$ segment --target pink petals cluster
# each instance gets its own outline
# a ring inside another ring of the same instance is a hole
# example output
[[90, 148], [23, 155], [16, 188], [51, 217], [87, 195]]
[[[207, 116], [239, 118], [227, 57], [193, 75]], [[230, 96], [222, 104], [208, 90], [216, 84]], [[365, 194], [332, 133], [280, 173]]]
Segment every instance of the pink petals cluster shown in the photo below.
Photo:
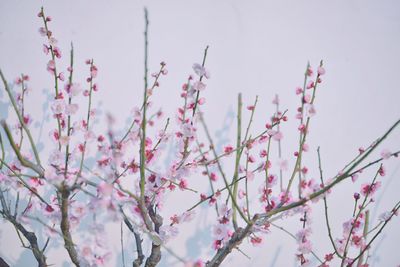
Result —
[[[284, 131], [290, 117], [281, 107], [281, 100], [277, 94], [272, 100], [274, 111], [264, 123], [265, 127], [258, 133], [253, 133], [253, 117], [257, 109], [258, 98], [252, 103], [243, 103], [241, 95], [238, 96], [237, 125], [237, 139], [215, 144], [202, 112], [206, 102], [204, 96], [210, 74], [206, 66], [207, 47], [201, 64], [193, 64], [192, 73], [183, 84], [179, 93], [181, 100], [171, 121], [153, 101], [153, 96], [160, 90], [162, 78], [168, 74], [165, 61], [160, 63], [159, 70], [148, 75], [146, 68], [143, 102], [133, 107], [126, 127], [117, 126], [118, 118], [105, 114], [103, 130], [95, 124], [104, 118], [96, 107], [95, 93], [100, 93], [97, 78], [101, 74], [93, 59], [85, 60], [87, 72], [82, 84], [74, 81], [73, 49], [69, 66], [65, 72], [59, 70], [64, 57], [53, 34], [49, 29], [51, 19], [42, 11], [37, 15], [44, 23], [38, 32], [46, 39], [42, 50], [49, 59], [45, 67], [54, 81], [54, 95], [48, 106], [52, 116], [50, 136], [51, 144], [46, 143], [47, 161], [40, 161], [44, 156], [37, 152], [27, 127], [32, 125], [32, 117], [24, 110], [24, 100], [28, 91], [29, 76], [23, 74], [14, 81], [21, 91], [11, 97], [18, 119], [11, 135], [3, 125], [12, 146], [13, 156], [1, 157], [0, 185], [25, 200], [24, 208], [11, 217], [7, 215], [2, 216], [16, 225], [20, 223], [31, 227], [33, 220], [43, 224], [50, 241], [60, 240], [76, 266], [109, 266], [114, 249], [107, 238], [106, 222], [112, 221], [125, 226], [134, 239], [139, 262], [143, 247], [149, 245], [151, 256], [158, 257], [157, 253], [182, 232], [181, 225], [192, 223], [201, 204], [214, 213], [208, 233], [212, 239], [207, 248], [216, 256], [234, 250], [245, 240], [255, 247], [268, 242], [268, 235], [274, 227], [283, 230], [295, 240], [297, 248], [295, 258], [301, 266], [311, 266], [313, 256], [325, 267], [337, 260], [344, 266], [353, 264], [359, 253], [369, 249], [368, 239], [369, 210], [387, 172], [384, 166], [380, 165], [373, 180], [368, 183], [364, 180], [351, 199], [354, 205], [353, 214], [342, 226], [343, 230], [339, 237], [329, 232], [333, 251], [328, 251], [322, 259], [317, 257], [312, 244], [312, 203], [323, 200], [326, 221], [330, 232], [327, 199], [336, 184], [350, 177], [355, 184], [365, 169], [379, 162], [398, 156], [387, 149], [382, 151], [379, 160], [358, 169], [358, 160], [373, 150], [380, 140], [365, 149], [360, 147], [358, 156], [335, 176], [324, 179], [318, 149], [319, 169], [317, 173], [304, 159], [315, 150], [308, 142], [312, 118], [317, 114], [316, 92], [326, 72], [321, 61], [315, 72], [308, 63], [303, 86], [294, 89], [299, 103], [294, 111], [296, 140], [296, 147], [287, 154], [281, 152], [287, 137]], [[184, 203], [187, 195], [198, 201], [183, 210], [168, 211], [164, 206], [173, 205], [169, 200], [179, 193]], [[400, 205], [379, 215], [380, 224], [385, 224], [398, 214]], [[280, 222], [294, 217], [298, 230], [294, 234], [279, 226]], [[203, 259], [187, 260], [176, 257], [188, 267], [202, 267], [211, 264]], [[208, 184], [200, 193], [197, 181]], [[5, 214], [3, 194], [1, 190], [2, 214]], [[121, 244], [125, 240], [121, 232]]]

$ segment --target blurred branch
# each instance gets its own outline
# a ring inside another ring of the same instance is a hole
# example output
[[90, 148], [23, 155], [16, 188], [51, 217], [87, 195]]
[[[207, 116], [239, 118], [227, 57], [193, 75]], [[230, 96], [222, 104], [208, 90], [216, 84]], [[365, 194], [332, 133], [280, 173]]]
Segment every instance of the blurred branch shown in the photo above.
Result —
[[[400, 120], [398, 120], [385, 132], [383, 136], [376, 141], [371, 147], [369, 151], [364, 152], [362, 157], [352, 164], [345, 172], [341, 174], [336, 176], [332, 183], [329, 184], [320, 190], [311, 194], [309, 197], [301, 199], [297, 201], [287, 205], [283, 206], [278, 206], [278, 208], [266, 213], [260, 214], [261, 223], [266, 220], [272, 216], [280, 213], [294, 208], [300, 206], [313, 199], [323, 194], [356, 172], [352, 172], [364, 159], [370, 155], [383, 140], [385, 140], [388, 135], [400, 124]], [[364, 169], [375, 164], [384, 159], [380, 158], [380, 159], [374, 161], [357, 170], [359, 171]]]
[[47, 267], [46, 258], [43, 252], [39, 247], [37, 237], [34, 232], [29, 231], [20, 223], [17, 220], [9, 211], [5, 206], [5, 201], [4, 196], [2, 191], [0, 189], [0, 200], [3, 209], [0, 212], [3, 217], [12, 224], [13, 224], [16, 229], [24, 235], [24, 236], [28, 241], [30, 245], [30, 247], [28, 247], [32, 252], [34, 256], [38, 263], [38, 267]]
[[221, 249], [219, 249], [212, 259], [206, 263], [206, 267], [215, 267], [220, 266], [220, 265], [227, 256], [231, 253], [233, 249], [239, 246], [243, 240], [251, 231], [254, 224], [258, 219], [258, 215], [255, 215], [247, 224], [245, 228], [238, 227], [233, 234], [228, 243], [224, 245]]
[[4, 130], [12, 148], [14, 151], [18, 159], [23, 166], [28, 168], [34, 171], [42, 178], [44, 177], [44, 172], [41, 166], [34, 163], [27, 159], [21, 154], [20, 149], [16, 144], [14, 140], [11, 132], [7, 124], [3, 119], [1, 122], [0, 122]]
[[135, 230], [133, 226], [124, 212], [121, 206], [120, 207], [120, 211], [123, 217], [123, 219], [125, 224], [128, 228], [134, 235], [136, 245], [137, 253], [137, 258], [133, 261], [133, 265], [134, 267], [138, 267], [142, 265], [143, 261], [145, 256], [144, 256], [142, 248], [142, 244], [143, 240], [141, 239], [140, 234], [136, 231]]
[[356, 262], [370, 247], [372, 243], [378, 236], [383, 230], [387, 224], [392, 218], [398, 212], [400, 208], [400, 201], [398, 202], [397, 202], [395, 206], [392, 210], [390, 217], [387, 219], [385, 221], [379, 230], [368, 243], [356, 258], [354, 258], [352, 262], [351, 261], [350, 266]]
[[[325, 194], [323, 196], [324, 207], [325, 219], [327, 227], [328, 233], [329, 238], [333, 248], [336, 254], [340, 257], [342, 256], [338, 253], [334, 240], [333, 239], [333, 238], [329, 221], [328, 213], [328, 209], [327, 200]], [[318, 164], [319, 168], [320, 176], [321, 183], [323, 188], [325, 187], [323, 176], [322, 166], [321, 161], [320, 151], [320, 147], [319, 146], [317, 150], [318, 156]]]

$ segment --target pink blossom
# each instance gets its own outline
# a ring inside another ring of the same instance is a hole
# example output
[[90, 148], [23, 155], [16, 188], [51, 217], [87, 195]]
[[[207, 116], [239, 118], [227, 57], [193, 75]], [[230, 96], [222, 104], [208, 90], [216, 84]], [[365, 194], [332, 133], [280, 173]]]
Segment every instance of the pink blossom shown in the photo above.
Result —
[[162, 241], [166, 243], [177, 236], [179, 234], [179, 230], [177, 227], [169, 225], [164, 225], [160, 227], [160, 237]]
[[97, 188], [98, 193], [103, 197], [107, 197], [111, 196], [112, 192], [113, 192], [114, 186], [105, 182], [100, 182], [100, 183]]
[[204, 265], [204, 263], [200, 260], [196, 261], [194, 264], [192, 261], [188, 261], [184, 263], [184, 267], [203, 267]]
[[314, 81], [308, 81], [306, 87], [308, 89], [312, 89], [314, 86]]
[[296, 95], [299, 95], [303, 93], [303, 89], [301, 87], [297, 87], [296, 90]]
[[314, 105], [312, 104], [308, 104], [306, 108], [307, 108], [307, 113], [309, 117], [311, 117], [315, 115], [316, 114], [316, 110]]
[[321, 66], [319, 67], [317, 72], [319, 73], [317, 74], [321, 76], [325, 74], [325, 69]]
[[298, 128], [299, 131], [303, 133], [304, 133], [306, 129], [306, 125], [304, 124], [300, 124]]
[[307, 94], [305, 96], [304, 94], [303, 102], [306, 103], [310, 103], [311, 101], [311, 95]]
[[51, 205], [47, 205], [45, 208], [46, 211], [50, 213], [54, 211], [54, 209]]
[[259, 246], [262, 242], [263, 241], [262, 237], [256, 236], [254, 236], [250, 238], [250, 242], [251, 242], [253, 246]]
[[8, 180], [8, 176], [4, 175], [6, 174], [0, 173], [0, 182], [2, 183]]
[[188, 222], [192, 221], [195, 217], [195, 211], [193, 210], [191, 211], [187, 211], [182, 214], [179, 219], [180, 222]]
[[254, 157], [251, 155], [249, 155], [248, 160], [249, 163], [254, 163], [256, 161]]
[[54, 60], [49, 60], [48, 64], [47, 65], [47, 70], [52, 74], [56, 73], [55, 72], [55, 64]]
[[210, 175], [210, 179], [215, 182], [216, 181], [218, 180], [218, 176], [213, 172], [211, 172]]
[[64, 112], [66, 108], [66, 104], [64, 100], [62, 99], [58, 99], [54, 100], [51, 106], [51, 108], [53, 112], [53, 114], [57, 115], [60, 114], [64, 113]]
[[[43, 185], [44, 183], [45, 182], [41, 179], [34, 177], [33, 177], [29, 179], [29, 183], [31, 187], [35, 187], [35, 188]], [[0, 178], [0, 183], [1, 181], [1, 176]]]
[[58, 78], [62, 81], [66, 80], [65, 79], [64, 73], [62, 72], [60, 72], [58, 76]]
[[288, 169], [288, 161], [286, 160], [279, 160], [278, 163], [279, 169], [283, 171], [289, 170]]
[[388, 221], [391, 217], [392, 216], [392, 212], [391, 211], [387, 211], [382, 213], [379, 215], [379, 221], [385, 222]]
[[53, 151], [50, 155], [49, 160], [49, 164], [54, 165], [61, 165], [59, 164], [63, 163], [64, 158], [64, 154], [61, 151], [57, 150], [53, 150]]
[[188, 185], [188, 184], [187, 180], [182, 178], [179, 183], [179, 188], [182, 190], [187, 189]]
[[210, 76], [207, 70], [201, 65], [197, 63], [194, 63], [192, 67], [194, 71], [197, 75], [201, 77], [201, 76], [205, 76], [208, 80], [210, 77]]
[[23, 116], [23, 121], [25, 125], [30, 125], [32, 121], [32, 119], [30, 115], [28, 114], [27, 114]]
[[381, 184], [379, 181], [372, 184], [363, 184], [361, 188], [361, 191], [362, 195], [367, 196], [371, 196], [380, 188]]
[[223, 244], [221, 240], [214, 240], [213, 243], [212, 248], [213, 246], [213, 249], [217, 250], [223, 247]]
[[238, 193], [238, 197], [239, 199], [243, 199], [246, 195], [245, 191], [241, 189], [239, 189]]
[[229, 154], [233, 151], [233, 147], [229, 145], [224, 148], [224, 153]]
[[232, 216], [231, 215], [232, 211], [225, 203], [221, 203], [223, 204], [219, 205], [218, 210], [220, 215], [228, 217]]
[[310, 240], [306, 240], [306, 241], [300, 243], [298, 247], [298, 251], [304, 254], [307, 254], [311, 252], [312, 250], [312, 245]]
[[[49, 40], [49, 44], [54, 47], [55, 46], [57, 45], [58, 41], [56, 38], [52, 37], [50, 37]], [[49, 30], [48, 34], [51, 36], [51, 32]]]
[[283, 133], [280, 131], [278, 131], [272, 136], [273, 140], [278, 141], [282, 140], [283, 138]]
[[84, 135], [84, 140], [88, 142], [92, 141], [96, 138], [95, 134], [91, 131], [86, 131]]
[[228, 240], [230, 236], [230, 232], [228, 226], [224, 224], [217, 224], [217, 225], [213, 227], [213, 235], [215, 239], [220, 240]]
[[79, 108], [78, 104], [70, 104], [65, 107], [65, 111], [66, 115], [72, 115], [76, 114], [76, 113]]
[[49, 134], [50, 137], [52, 141], [57, 142], [58, 142], [58, 141], [60, 137], [58, 131], [59, 130], [54, 129], [56, 130], [51, 131]]
[[301, 173], [305, 175], [308, 173], [308, 169], [305, 165], [301, 170]]
[[277, 182], [277, 176], [272, 174], [268, 176], [268, 185], [269, 187], [273, 187]]
[[278, 105], [280, 101], [279, 98], [280, 97], [276, 94], [272, 102], [272, 104]]
[[197, 81], [193, 84], [192, 88], [196, 91], [203, 91], [206, 87], [206, 86], [203, 82], [199, 81]]
[[389, 159], [391, 156], [391, 151], [387, 150], [389, 149], [384, 149], [383, 151], [382, 149], [381, 156], [383, 159]]
[[45, 28], [44, 27], [40, 27], [39, 30], [40, 35], [42, 36], [46, 36], [47, 32]]
[[384, 166], [383, 165], [379, 168], [378, 172], [380, 176], [385, 176], [386, 174], [386, 170]]
[[252, 181], [254, 178], [254, 173], [251, 171], [247, 171], [246, 174], [247, 179], [250, 181]]
[[17, 77], [14, 81], [16, 85], [20, 85], [22, 83], [22, 79], [19, 77]]
[[302, 147], [302, 149], [304, 152], [308, 152], [309, 150], [309, 145], [305, 143], [304, 143]]
[[364, 240], [362, 236], [354, 235], [353, 235], [351, 239], [351, 242], [354, 247], [359, 248], [363, 246], [364, 246]]
[[68, 136], [61, 136], [59, 139], [61, 145], [64, 146], [68, 145], [70, 140], [70, 137]]
[[308, 66], [307, 72], [307, 76], [311, 77], [313, 75], [313, 71], [311, 67], [312, 66]]
[[60, 58], [61, 58], [62, 54], [61, 56], [61, 51], [58, 47], [54, 47], [53, 50], [53, 54], [54, 52], [55, 57]]
[[94, 65], [93, 64], [90, 68], [90, 74], [92, 78], [98, 77], [97, 76], [98, 70], [96, 66]]
[[201, 97], [198, 101], [198, 104], [201, 105], [205, 104], [206, 100], [203, 96], [202, 99]]
[[274, 136], [277, 132], [278, 131], [274, 130], [271, 129], [267, 131], [267, 133], [270, 137]]

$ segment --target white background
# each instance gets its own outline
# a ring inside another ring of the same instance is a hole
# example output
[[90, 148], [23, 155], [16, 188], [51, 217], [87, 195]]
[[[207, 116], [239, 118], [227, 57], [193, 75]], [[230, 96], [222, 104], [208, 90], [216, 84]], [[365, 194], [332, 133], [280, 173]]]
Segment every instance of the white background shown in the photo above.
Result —
[[[40, 92], [52, 88], [52, 81], [45, 69], [48, 58], [42, 54], [43, 39], [37, 32], [42, 23], [36, 16], [42, 4], [54, 20], [50, 27], [58, 40], [63, 53], [67, 56], [70, 42], [74, 42], [78, 77], [83, 85], [86, 72], [84, 59], [93, 58], [98, 65], [100, 92], [96, 95], [104, 110], [116, 114], [118, 127], [124, 127], [132, 106], [140, 104], [142, 92], [143, 58], [143, 7], [147, 6], [150, 16], [150, 70], [157, 71], [160, 61], [166, 61], [169, 73], [161, 82], [161, 88], [156, 92], [155, 101], [162, 105], [168, 116], [173, 116], [181, 86], [191, 72], [192, 63], [201, 61], [204, 46], [210, 45], [207, 65], [212, 75], [205, 93], [207, 100], [205, 109], [206, 118], [214, 136], [225, 120], [231, 121], [235, 111], [237, 92], [243, 92], [245, 104], [250, 104], [257, 94], [260, 100], [255, 123], [257, 130], [261, 130], [274, 110], [271, 101], [275, 93], [279, 93], [283, 107], [289, 109], [290, 122], [284, 128], [284, 156], [290, 160], [298, 138], [294, 116], [298, 100], [294, 93], [295, 86], [302, 86], [304, 70], [308, 60], [315, 67], [323, 58], [327, 72], [317, 96], [317, 115], [312, 123], [310, 137], [310, 150], [305, 161], [317, 179], [316, 147], [321, 146], [326, 177], [335, 175], [340, 168], [357, 153], [358, 147], [367, 145], [381, 134], [400, 117], [400, 91], [399, 87], [400, 59], [400, 3], [395, 1], [255, 1], [8, 1], [0, 0], [0, 66], [10, 81], [22, 72], [30, 75], [33, 92], [28, 104], [29, 110], [40, 120], [43, 99]], [[277, 229], [265, 238], [263, 247], [253, 248], [244, 241], [243, 250], [251, 257], [251, 261], [235, 250], [223, 266], [293, 266], [296, 247], [294, 240]], [[373, 266], [394, 266], [400, 263], [397, 246], [400, 239], [399, 219], [395, 218], [377, 242], [379, 246], [371, 262]], [[351, 216], [353, 193], [360, 187], [347, 182], [338, 187], [329, 199], [333, 232], [339, 237], [342, 222]], [[0, 224], [0, 253], [13, 267], [31, 266], [32, 258], [26, 251], [20, 259], [22, 249], [10, 225]], [[196, 259], [193, 251], [201, 251], [204, 256], [211, 252], [210, 246], [199, 250], [191, 250], [198, 244], [189, 238], [199, 232], [201, 236], [210, 232], [201, 219], [185, 227], [181, 238], [169, 244], [180, 256]], [[374, 212], [375, 217], [398, 201], [400, 182], [397, 160], [387, 164], [388, 170], [378, 207]], [[322, 205], [317, 204], [313, 219], [315, 252], [322, 257], [330, 248], [321, 211]], [[60, 249], [49, 252], [49, 262], [58, 266], [70, 266], [61, 260], [66, 254]], [[184, 195], [185, 202], [177, 198], [166, 211], [185, 210], [190, 196]], [[399, 149], [400, 129], [381, 148]], [[116, 237], [110, 241], [117, 249], [119, 242], [119, 227], [110, 227]], [[228, 143], [234, 143], [234, 125], [229, 123]], [[294, 231], [300, 226], [296, 218], [285, 225]], [[65, 56], [61, 68], [66, 69], [68, 61]], [[126, 238], [129, 245], [133, 245], [131, 238]], [[190, 182], [196, 188], [197, 180]], [[164, 260], [163, 266], [169, 266]]]

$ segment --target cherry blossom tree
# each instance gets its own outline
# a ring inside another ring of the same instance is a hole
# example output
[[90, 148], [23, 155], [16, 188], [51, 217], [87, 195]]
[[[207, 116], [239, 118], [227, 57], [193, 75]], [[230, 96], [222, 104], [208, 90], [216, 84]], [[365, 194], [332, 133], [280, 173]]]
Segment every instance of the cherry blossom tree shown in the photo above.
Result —
[[[0, 216], [14, 227], [22, 246], [31, 251], [39, 267], [55, 264], [47, 261], [46, 248], [53, 242], [61, 242], [68, 254], [72, 266], [107, 266], [113, 250], [107, 246], [107, 231], [104, 226], [110, 220], [121, 223], [135, 238], [135, 248], [121, 247], [122, 257], [127, 249], [136, 251], [136, 258], [130, 260], [133, 266], [157, 266], [163, 254], [167, 253], [178, 259], [185, 266], [220, 266], [229, 254], [236, 250], [240, 252], [240, 244], [246, 239], [256, 247], [267, 239], [272, 230], [282, 230], [297, 242], [297, 257], [299, 266], [310, 266], [310, 258], [315, 258], [320, 266], [368, 266], [368, 256], [376, 239], [400, 209], [400, 201], [393, 203], [393, 208], [382, 214], [377, 221], [370, 221], [369, 210], [386, 174], [384, 162], [398, 157], [400, 151], [382, 150], [381, 158], [371, 159], [370, 155], [400, 123], [396, 122], [378, 138], [363, 148], [334, 176], [324, 178], [321, 151], [317, 151], [319, 180], [308, 177], [309, 169], [303, 162], [303, 158], [314, 156], [307, 143], [312, 119], [316, 114], [316, 96], [326, 74], [322, 60], [315, 68], [307, 63], [303, 85], [294, 89], [300, 104], [292, 109], [281, 109], [278, 95], [271, 101], [277, 110], [266, 120], [264, 132], [253, 132], [253, 117], [257, 109], [258, 98], [244, 108], [242, 94], [238, 95], [236, 117], [236, 144], [226, 144], [222, 152], [217, 150], [202, 110], [206, 108], [202, 92], [207, 89], [207, 81], [211, 76], [206, 63], [209, 47], [205, 48], [202, 61], [193, 64], [191, 73], [183, 83], [174, 118], [164, 118], [162, 110], [152, 100], [152, 95], [157, 93], [162, 79], [168, 75], [167, 64], [161, 61], [158, 70], [151, 74], [148, 65], [148, 15], [145, 9], [144, 86], [141, 105], [134, 108], [129, 117], [131, 124], [123, 135], [113, 129], [114, 118], [109, 114], [102, 119], [93, 103], [100, 89], [95, 79], [102, 73], [93, 59], [86, 60], [87, 72], [85, 81], [75, 81], [75, 65], [73, 44], [69, 53], [60, 49], [55, 34], [51, 29], [52, 17], [46, 15], [43, 7], [37, 15], [43, 25], [38, 29], [44, 40], [43, 51], [48, 60], [46, 69], [55, 81], [50, 106], [52, 126], [45, 145], [51, 147], [49, 155], [43, 155], [35, 142], [31, 126], [34, 119], [24, 105], [29, 95], [29, 76], [23, 73], [10, 83], [0, 69], [3, 87], [14, 115], [7, 117], [1, 115], [0, 200]], [[210, 233], [213, 240], [209, 245], [215, 253], [209, 258], [188, 259], [178, 256], [167, 242], [179, 235], [181, 226], [196, 217], [196, 210], [201, 204], [215, 211], [214, 224]], [[337, 236], [332, 232], [328, 211], [329, 194], [334, 194], [337, 184], [356, 182], [366, 169], [375, 169], [374, 177], [363, 177], [365, 182], [354, 195], [354, 211], [343, 224], [343, 232]], [[326, 237], [331, 241], [331, 250], [322, 255], [315, 254], [311, 241], [312, 229], [312, 206], [319, 201], [323, 201], [327, 230]], [[292, 118], [298, 122], [298, 146], [294, 150], [295, 162], [293, 166], [281, 154], [283, 134], [280, 126]], [[198, 196], [198, 201], [188, 206], [187, 210], [170, 215], [162, 213], [167, 196], [189, 190]], [[280, 220], [285, 220], [299, 215], [301, 221], [297, 233], [292, 233], [275, 223]], [[203, 193], [192, 187], [191, 178], [202, 174], [209, 182], [209, 193]], [[46, 237], [42, 243], [32, 225], [39, 225]], [[169, 144], [175, 147], [166, 167], [159, 163], [172, 153], [166, 149]], [[107, 130], [103, 132], [96, 130], [96, 123], [104, 124]], [[69, 67], [63, 71], [59, 66], [61, 61], [68, 62]], [[272, 155], [272, 146], [278, 147], [279, 154]], [[242, 115], [246, 111], [251, 119], [244, 121]], [[85, 231], [79, 226], [85, 223], [91, 225]], [[256, 191], [257, 197], [250, 197]]]

